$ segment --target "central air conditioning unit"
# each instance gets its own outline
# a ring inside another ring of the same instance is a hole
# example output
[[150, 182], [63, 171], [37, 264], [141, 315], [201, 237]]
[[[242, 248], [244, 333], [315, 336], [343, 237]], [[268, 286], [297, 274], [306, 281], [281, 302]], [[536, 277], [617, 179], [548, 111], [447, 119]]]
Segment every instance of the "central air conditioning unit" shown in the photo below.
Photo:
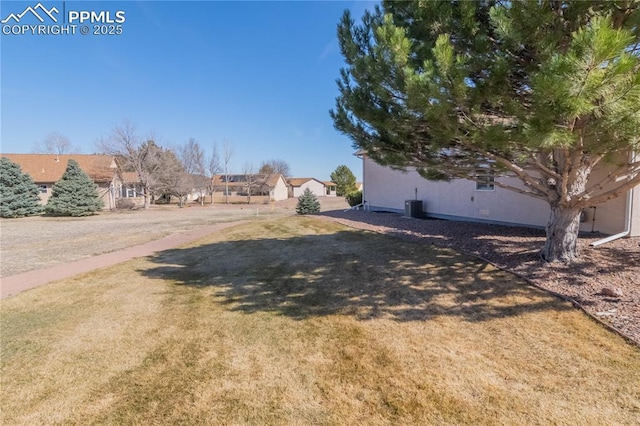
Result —
[[422, 218], [422, 200], [405, 200], [405, 212], [404, 216], [414, 218]]

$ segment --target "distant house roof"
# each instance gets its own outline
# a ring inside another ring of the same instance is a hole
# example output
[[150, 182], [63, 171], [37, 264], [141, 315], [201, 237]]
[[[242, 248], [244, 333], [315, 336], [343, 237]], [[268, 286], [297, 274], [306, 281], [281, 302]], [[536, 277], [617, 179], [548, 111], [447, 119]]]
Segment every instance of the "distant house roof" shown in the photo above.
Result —
[[123, 182], [127, 184], [131, 184], [138, 183], [140, 180], [138, 174], [135, 172], [120, 172], [120, 177]]
[[308, 182], [312, 180], [314, 180], [322, 184], [324, 184], [324, 183], [314, 178], [291, 178], [287, 180], [289, 184], [294, 187], [299, 187]]
[[267, 185], [271, 187], [275, 187], [277, 184], [278, 180], [282, 178], [283, 181], [286, 186], [286, 180], [282, 174], [274, 174], [269, 177], [266, 183]]
[[0, 157], [5, 157], [20, 166], [23, 172], [29, 174], [34, 182], [57, 182], [63, 175], [66, 170], [69, 159], [75, 160], [83, 171], [95, 182], [111, 182], [117, 171], [117, 165], [113, 156], [105, 155], [60, 154], [0, 154]]
[[325, 186], [330, 187], [334, 187], [338, 185], [334, 182], [330, 181], [324, 181], [322, 182]]

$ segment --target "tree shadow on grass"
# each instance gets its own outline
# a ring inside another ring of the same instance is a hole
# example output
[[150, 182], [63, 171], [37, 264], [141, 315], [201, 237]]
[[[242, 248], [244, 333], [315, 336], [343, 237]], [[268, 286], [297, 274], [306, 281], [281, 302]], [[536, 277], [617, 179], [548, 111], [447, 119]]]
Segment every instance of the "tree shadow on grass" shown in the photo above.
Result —
[[570, 264], [558, 263], [548, 264], [541, 260], [539, 253], [546, 239], [545, 233], [542, 229], [503, 225], [428, 219], [427, 220], [402, 218], [400, 214], [376, 214], [371, 212], [334, 210], [322, 213], [322, 216], [355, 221], [372, 226], [381, 227], [383, 233], [403, 239], [454, 249], [461, 252], [481, 257], [509, 270], [515, 271], [539, 283], [560, 277], [568, 285], [581, 285], [609, 274], [625, 273], [634, 265], [640, 265], [640, 249], [632, 252], [625, 248], [617, 248], [611, 245], [596, 248], [590, 247], [589, 243], [605, 236], [598, 233], [580, 233], [578, 240], [581, 256]]
[[146, 277], [171, 281], [177, 285], [213, 289], [215, 299], [229, 309], [248, 313], [271, 312], [297, 319], [339, 314], [354, 316], [359, 319], [390, 318], [399, 321], [429, 320], [439, 316], [456, 316], [471, 323], [541, 311], [570, 309], [569, 305], [530, 286], [514, 276], [498, 270], [489, 265], [448, 250], [360, 231], [339, 231], [331, 234], [301, 235], [285, 238], [269, 238], [218, 242], [194, 247], [163, 251], [150, 258], [157, 266], [138, 271]]

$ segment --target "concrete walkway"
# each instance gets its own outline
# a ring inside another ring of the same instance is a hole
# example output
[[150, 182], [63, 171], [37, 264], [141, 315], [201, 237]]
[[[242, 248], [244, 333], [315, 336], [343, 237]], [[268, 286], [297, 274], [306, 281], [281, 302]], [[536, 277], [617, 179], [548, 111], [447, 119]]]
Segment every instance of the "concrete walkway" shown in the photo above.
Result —
[[238, 224], [242, 221], [235, 221], [216, 224], [207, 226], [183, 233], [170, 235], [162, 239], [116, 251], [95, 256], [72, 262], [59, 264], [52, 267], [30, 271], [6, 277], [0, 278], [0, 299], [18, 294], [23, 291], [52, 282], [97, 269], [114, 265], [135, 258], [148, 256], [154, 253], [184, 245], [213, 233]]

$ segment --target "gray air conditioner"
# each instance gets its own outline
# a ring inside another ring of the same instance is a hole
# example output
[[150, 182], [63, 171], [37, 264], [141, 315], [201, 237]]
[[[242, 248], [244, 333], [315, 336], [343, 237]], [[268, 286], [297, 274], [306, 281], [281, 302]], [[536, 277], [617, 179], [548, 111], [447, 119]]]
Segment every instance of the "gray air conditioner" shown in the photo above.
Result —
[[422, 217], [422, 200], [405, 200], [405, 217], [420, 218]]

